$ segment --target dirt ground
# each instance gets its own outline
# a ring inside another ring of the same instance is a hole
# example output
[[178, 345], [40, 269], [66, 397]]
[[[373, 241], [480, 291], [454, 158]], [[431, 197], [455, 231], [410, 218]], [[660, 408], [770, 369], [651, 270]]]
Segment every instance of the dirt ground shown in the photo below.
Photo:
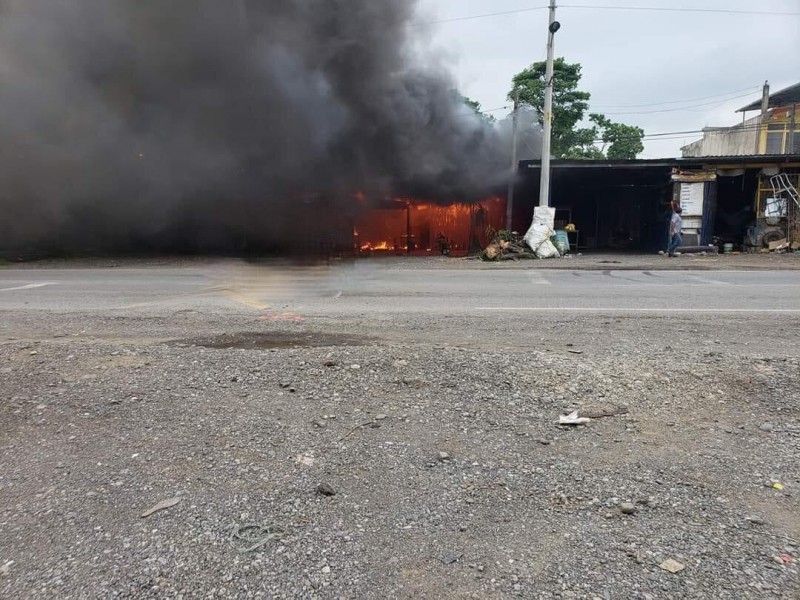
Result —
[[[204, 312], [189, 310], [163, 315], [3, 310], [0, 334], [0, 598], [412, 598], [798, 598], [800, 593], [800, 347], [797, 316], [753, 315], [500, 315], [493, 320], [465, 315], [399, 315], [267, 319], [258, 311]], [[575, 409], [607, 415], [579, 426], [558, 426], [558, 417]], [[167, 499], [171, 505], [143, 518], [144, 512]]]

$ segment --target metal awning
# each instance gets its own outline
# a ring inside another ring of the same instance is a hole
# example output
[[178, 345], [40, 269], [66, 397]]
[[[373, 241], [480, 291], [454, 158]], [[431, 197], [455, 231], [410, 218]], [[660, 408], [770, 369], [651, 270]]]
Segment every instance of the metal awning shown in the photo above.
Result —
[[[779, 91], [769, 95], [769, 108], [775, 108], [800, 103], [800, 83], [798, 83]], [[762, 100], [760, 99], [738, 110], [737, 112], [747, 112], [761, 109], [762, 104]]]

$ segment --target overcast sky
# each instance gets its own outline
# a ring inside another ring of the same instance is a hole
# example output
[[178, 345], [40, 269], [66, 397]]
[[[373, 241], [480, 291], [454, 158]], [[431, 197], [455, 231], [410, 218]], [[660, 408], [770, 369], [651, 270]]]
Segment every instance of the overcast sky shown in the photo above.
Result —
[[[607, 10], [563, 7], [557, 13], [563, 29], [556, 35], [556, 55], [583, 64], [582, 88], [592, 94], [591, 110], [602, 112], [614, 120], [641, 126], [647, 134], [692, 130], [708, 126], [732, 125], [741, 121], [742, 114], [734, 111], [760, 97], [760, 87], [769, 79], [773, 92], [800, 81], [800, 16], [780, 16]], [[504, 107], [512, 76], [531, 63], [546, 57], [547, 10], [437, 24], [430, 29], [430, 42], [445, 56], [463, 94], [480, 102], [486, 110]], [[682, 7], [779, 12], [800, 12], [800, 0], [591, 0], [562, 0], [558, 4], [592, 6]], [[547, 0], [420, 0], [420, 10], [427, 22], [547, 5]], [[643, 158], [680, 156], [680, 147], [702, 136], [691, 134], [674, 139], [647, 142]], [[671, 104], [629, 107], [684, 100], [692, 101]], [[651, 114], [613, 114], [622, 112], [647, 112]], [[492, 114], [502, 118], [503, 110]]]

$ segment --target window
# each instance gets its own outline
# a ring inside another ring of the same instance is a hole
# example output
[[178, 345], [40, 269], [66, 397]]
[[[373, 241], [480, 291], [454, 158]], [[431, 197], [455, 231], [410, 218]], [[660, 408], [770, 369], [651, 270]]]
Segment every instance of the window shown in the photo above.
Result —
[[767, 134], [766, 154], [779, 154], [783, 153], [784, 132], [769, 131]]
[[800, 124], [795, 123], [794, 132], [792, 132], [792, 122], [785, 122], [769, 123], [764, 131], [762, 130], [763, 153], [770, 154], [800, 153]]

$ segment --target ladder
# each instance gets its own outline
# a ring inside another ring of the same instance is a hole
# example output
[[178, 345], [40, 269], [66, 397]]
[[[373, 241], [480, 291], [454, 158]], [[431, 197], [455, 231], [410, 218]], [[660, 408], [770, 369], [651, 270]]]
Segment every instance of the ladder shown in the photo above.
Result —
[[781, 173], [771, 177], [770, 181], [775, 199], [781, 197], [783, 192], [787, 192], [790, 198], [799, 209], [800, 207], [800, 196], [786, 173]]

